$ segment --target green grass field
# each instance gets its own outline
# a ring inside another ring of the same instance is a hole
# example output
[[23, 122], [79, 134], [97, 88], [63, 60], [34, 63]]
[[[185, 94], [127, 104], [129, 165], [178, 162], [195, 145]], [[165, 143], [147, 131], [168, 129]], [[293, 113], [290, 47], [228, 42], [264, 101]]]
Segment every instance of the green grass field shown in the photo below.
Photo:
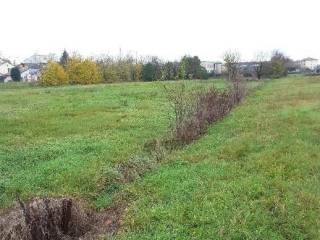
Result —
[[[320, 239], [320, 78], [295, 76], [266, 82], [263, 86], [253, 91], [247, 99], [222, 121], [210, 127], [208, 133], [197, 141], [168, 155], [160, 166], [133, 182], [125, 185], [115, 194], [114, 199], [125, 197], [129, 204], [117, 239]], [[169, 109], [162, 82], [48, 88], [32, 87], [19, 84], [0, 84], [0, 208], [10, 206], [18, 193], [25, 199], [37, 196], [71, 196], [84, 199], [95, 206], [106, 207], [103, 196], [109, 171], [115, 165], [143, 151], [143, 146], [148, 140], [166, 135], [169, 123]], [[214, 85], [224, 87], [223, 81], [189, 81], [188, 85], [192, 87]]]
[[169, 157], [168, 163], [128, 187], [125, 194], [133, 199], [124, 220], [124, 226], [118, 239], [316, 239], [320, 238], [320, 78], [309, 78], [295, 77], [270, 81], [258, 90], [221, 122], [211, 127], [208, 134], [195, 143]]
[[[169, 122], [169, 107], [162, 81], [154, 83], [138, 83], [80, 86], [52, 87], [48, 88], [34, 87], [22, 84], [0, 84], [0, 208], [10, 205], [18, 193], [24, 200], [36, 196], [70, 196], [84, 198], [90, 202], [94, 202], [104, 188], [109, 170], [117, 163], [126, 161], [133, 155], [141, 151], [146, 141], [166, 134]], [[196, 82], [188, 82], [188, 87], [197, 87], [213, 85], [213, 81], [200, 81]], [[224, 85], [222, 81], [214, 81], [219, 88]], [[172, 81], [166, 84], [177, 84]]]

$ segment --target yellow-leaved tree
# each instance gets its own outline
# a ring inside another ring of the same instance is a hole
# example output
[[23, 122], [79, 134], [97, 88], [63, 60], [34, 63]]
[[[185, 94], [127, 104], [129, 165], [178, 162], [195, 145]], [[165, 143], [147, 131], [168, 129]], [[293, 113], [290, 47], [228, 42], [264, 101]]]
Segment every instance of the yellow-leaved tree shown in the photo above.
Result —
[[52, 86], [68, 84], [68, 76], [65, 71], [63, 67], [59, 64], [55, 62], [49, 62], [42, 71], [40, 79], [40, 84], [43, 85], [48, 86]]
[[74, 57], [70, 59], [69, 60], [67, 64], [66, 69], [66, 70], [69, 77], [70, 83], [77, 84], [93, 84], [102, 82], [102, 74], [100, 69], [96, 62], [93, 61], [89, 59], [84, 60], [78, 57]]
[[134, 72], [134, 81], [141, 81], [142, 79], [142, 73], [143, 65], [142, 63], [138, 63], [135, 65]]

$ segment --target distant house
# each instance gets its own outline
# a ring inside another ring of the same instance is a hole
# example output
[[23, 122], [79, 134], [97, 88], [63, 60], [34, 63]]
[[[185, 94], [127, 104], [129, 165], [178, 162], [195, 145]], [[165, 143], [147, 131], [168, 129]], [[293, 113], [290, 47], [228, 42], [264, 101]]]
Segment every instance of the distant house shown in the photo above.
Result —
[[38, 54], [35, 54], [25, 59], [21, 65], [19, 67], [21, 74], [22, 81], [27, 82], [33, 82], [38, 81], [41, 73], [41, 71], [46, 64], [50, 61], [58, 61], [58, 60], [55, 54], [42, 55]]
[[40, 76], [41, 70], [39, 69], [28, 68], [30, 69], [21, 70], [21, 81], [26, 82], [34, 82], [38, 81], [38, 80]]
[[246, 77], [250, 77], [254, 76], [257, 77], [256, 75], [256, 71], [259, 67], [261, 63], [260, 62], [253, 61], [249, 62], [240, 62], [238, 63], [238, 67], [242, 75]]
[[313, 70], [317, 70], [316, 69], [319, 64], [319, 60], [318, 59], [310, 58], [311, 57], [303, 59], [297, 62], [299, 63], [301, 69], [315, 71]]
[[222, 73], [222, 63], [220, 62], [203, 61], [202, 63], [201, 61], [201, 66], [205, 68], [207, 71], [207, 72], [216, 74], [217, 75], [223, 74]]
[[259, 66], [260, 63], [258, 62], [253, 61], [251, 62], [241, 62], [238, 64], [238, 68], [239, 66], [240, 70], [244, 70], [246, 69], [250, 70], [254, 69]]
[[2, 58], [0, 58], [0, 82], [6, 82], [11, 81], [11, 77], [10, 74], [11, 70], [14, 66], [9, 60]]
[[10, 61], [5, 59], [0, 58], [0, 75], [9, 75], [11, 70], [14, 66], [15, 65], [12, 65]]

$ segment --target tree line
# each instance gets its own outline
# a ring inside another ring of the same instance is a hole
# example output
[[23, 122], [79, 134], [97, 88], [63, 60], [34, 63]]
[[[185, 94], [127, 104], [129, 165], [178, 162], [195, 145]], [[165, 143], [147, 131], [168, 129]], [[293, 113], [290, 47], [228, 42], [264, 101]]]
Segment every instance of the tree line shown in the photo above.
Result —
[[[278, 78], [287, 76], [288, 72], [298, 68], [297, 64], [291, 59], [279, 50], [274, 50], [270, 55], [266, 53], [261, 52], [256, 55], [254, 61], [247, 65], [240, 63], [239, 57], [235, 57], [234, 61], [238, 63], [237, 65], [240, 69], [243, 76], [248, 77], [252, 77], [257, 79], [266, 78]], [[230, 53], [225, 55], [225, 59], [226, 65], [230, 62], [230, 59], [226, 58]], [[230, 54], [233, 55], [241, 55], [237, 54]]]
[[[78, 55], [69, 56], [68, 52], [64, 50], [59, 62], [51, 61], [42, 69], [39, 84], [46, 85], [85, 84], [146, 81], [168, 80], [189, 79], [208, 79], [213, 73], [208, 72], [201, 64], [200, 58], [196, 56], [184, 56], [178, 61], [163, 61], [157, 57], [153, 56], [141, 58], [135, 57], [129, 54], [123, 57], [100, 56], [99, 58], [84, 58]], [[264, 53], [258, 53], [254, 60], [247, 65], [241, 61], [241, 57], [239, 53], [235, 51], [229, 51], [224, 54], [224, 62], [223, 73], [229, 78], [233, 78], [236, 71], [243, 76], [257, 79], [266, 78], [279, 78], [287, 75], [289, 70], [295, 68], [295, 62], [280, 51], [273, 51], [270, 57]], [[11, 76], [13, 80], [18, 81], [21, 79], [19, 68], [16, 67], [11, 70]]]
[[139, 58], [128, 55], [116, 58], [108, 56], [102, 56], [97, 59], [89, 58], [83, 58], [80, 56], [71, 56], [64, 50], [59, 62], [49, 62], [42, 71], [40, 80], [40, 84], [45, 85], [81, 84], [124, 82], [145, 81], [170, 80], [185, 79], [206, 79], [210, 76], [205, 68], [201, 66], [201, 60], [196, 56], [183, 56], [180, 61], [163, 61], [157, 57], [151, 57]]

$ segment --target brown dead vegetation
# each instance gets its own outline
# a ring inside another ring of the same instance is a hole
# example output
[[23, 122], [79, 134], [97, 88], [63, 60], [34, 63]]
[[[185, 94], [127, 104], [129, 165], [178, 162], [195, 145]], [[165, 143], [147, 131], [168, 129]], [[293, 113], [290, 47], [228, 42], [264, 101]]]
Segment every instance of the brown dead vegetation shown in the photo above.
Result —
[[82, 204], [72, 199], [67, 198], [55, 199], [44, 198], [42, 199], [35, 199], [25, 203], [19, 200], [15, 206], [0, 213], [0, 239], [5, 240], [90, 240], [96, 239], [100, 236], [112, 235], [116, 233], [121, 224], [121, 218], [126, 208], [126, 204], [122, 203], [118, 203], [101, 212], [96, 212], [89, 210]]
[[220, 90], [213, 87], [208, 89], [196, 90], [190, 92], [185, 89], [185, 85], [181, 84], [180, 88], [171, 89], [167, 89], [169, 101], [172, 107], [174, 114], [174, 118], [172, 122], [172, 141], [183, 145], [188, 144], [197, 139], [206, 132], [208, 125], [209, 125], [218, 121], [228, 114], [232, 109], [234, 107], [240, 103], [247, 93], [247, 90], [244, 82], [240, 80], [234, 80], [226, 90]]
[[53, 199], [45, 198], [43, 199], [35, 199], [29, 202], [25, 203], [19, 200], [15, 207], [0, 215], [0, 239], [13, 240], [19, 239], [26, 240], [39, 240], [62, 239], [78, 239], [91, 229], [90, 223], [93, 216], [90, 213], [86, 212], [80, 204], [76, 204], [72, 199], [65, 198], [59, 199]]

